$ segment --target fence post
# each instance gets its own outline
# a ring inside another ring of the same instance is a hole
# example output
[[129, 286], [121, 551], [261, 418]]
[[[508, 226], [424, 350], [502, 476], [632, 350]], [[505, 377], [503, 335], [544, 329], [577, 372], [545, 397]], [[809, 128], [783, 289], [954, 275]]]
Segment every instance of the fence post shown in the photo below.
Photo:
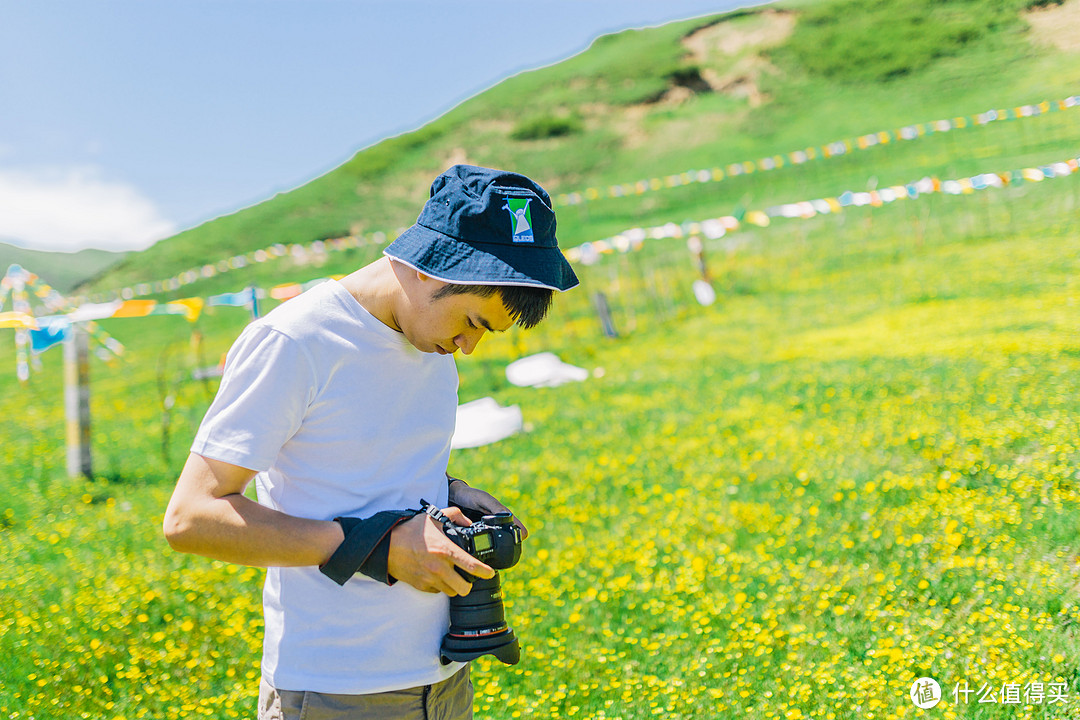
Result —
[[67, 457], [67, 476], [74, 478], [80, 476], [92, 479], [92, 468], [90, 438], [89, 336], [86, 329], [77, 324], [72, 329], [71, 336], [64, 343], [64, 363]]
[[596, 291], [593, 296], [594, 303], [599, 317], [604, 335], [609, 338], [618, 338], [618, 332], [616, 331], [609, 304], [606, 295], [600, 291]]

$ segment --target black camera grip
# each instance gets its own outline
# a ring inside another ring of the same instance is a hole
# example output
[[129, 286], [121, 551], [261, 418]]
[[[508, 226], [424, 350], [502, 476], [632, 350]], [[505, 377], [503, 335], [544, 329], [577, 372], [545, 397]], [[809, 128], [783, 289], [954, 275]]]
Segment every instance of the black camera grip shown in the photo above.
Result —
[[394, 527], [416, 515], [419, 511], [407, 510], [403, 511], [383, 511], [365, 519], [346, 517], [334, 518], [342, 527], [345, 537], [342, 543], [327, 562], [319, 568], [322, 573], [341, 586], [358, 571], [384, 584], [391, 585], [397, 581], [388, 574], [388, 561], [390, 533]]

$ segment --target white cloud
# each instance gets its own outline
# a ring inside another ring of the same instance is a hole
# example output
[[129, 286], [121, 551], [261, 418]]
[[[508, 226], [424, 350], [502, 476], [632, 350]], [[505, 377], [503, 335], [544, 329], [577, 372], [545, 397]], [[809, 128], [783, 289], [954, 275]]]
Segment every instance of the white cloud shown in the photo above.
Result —
[[90, 247], [109, 250], [141, 250], [176, 232], [176, 225], [161, 216], [155, 205], [132, 186], [103, 178], [100, 170], [92, 166], [30, 171], [0, 168], [0, 240], [38, 250], [72, 251]]

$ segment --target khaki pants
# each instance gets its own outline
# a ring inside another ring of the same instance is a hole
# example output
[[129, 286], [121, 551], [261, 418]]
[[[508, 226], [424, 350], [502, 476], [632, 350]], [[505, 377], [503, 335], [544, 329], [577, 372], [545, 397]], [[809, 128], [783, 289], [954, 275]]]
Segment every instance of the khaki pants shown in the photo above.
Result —
[[470, 669], [467, 665], [451, 678], [437, 684], [383, 693], [364, 695], [344, 695], [297, 691], [277, 690], [263, 680], [261, 684], [257, 720], [472, 720], [473, 690], [470, 677]]

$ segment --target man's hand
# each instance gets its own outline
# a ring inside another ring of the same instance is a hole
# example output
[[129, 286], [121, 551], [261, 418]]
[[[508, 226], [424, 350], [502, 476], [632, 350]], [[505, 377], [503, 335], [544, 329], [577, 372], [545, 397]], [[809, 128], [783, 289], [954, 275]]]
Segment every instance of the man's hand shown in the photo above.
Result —
[[[472, 586], [454, 568], [459, 567], [471, 575], [486, 579], [494, 576], [494, 570], [470, 555], [447, 538], [440, 525], [426, 513], [422, 513], [400, 524], [391, 531], [388, 561], [388, 571], [391, 576], [425, 592], [442, 592], [451, 596], [468, 594]], [[456, 508], [447, 508], [442, 511], [455, 524], [466, 526], [473, 524]]]
[[[458, 507], [479, 511], [485, 514], [495, 514], [501, 512], [512, 512], [501, 503], [490, 494], [477, 488], [473, 488], [458, 478], [452, 478], [448, 475], [449, 483], [449, 502]], [[528, 538], [528, 530], [515, 514], [514, 523], [520, 530], [522, 539]]]

